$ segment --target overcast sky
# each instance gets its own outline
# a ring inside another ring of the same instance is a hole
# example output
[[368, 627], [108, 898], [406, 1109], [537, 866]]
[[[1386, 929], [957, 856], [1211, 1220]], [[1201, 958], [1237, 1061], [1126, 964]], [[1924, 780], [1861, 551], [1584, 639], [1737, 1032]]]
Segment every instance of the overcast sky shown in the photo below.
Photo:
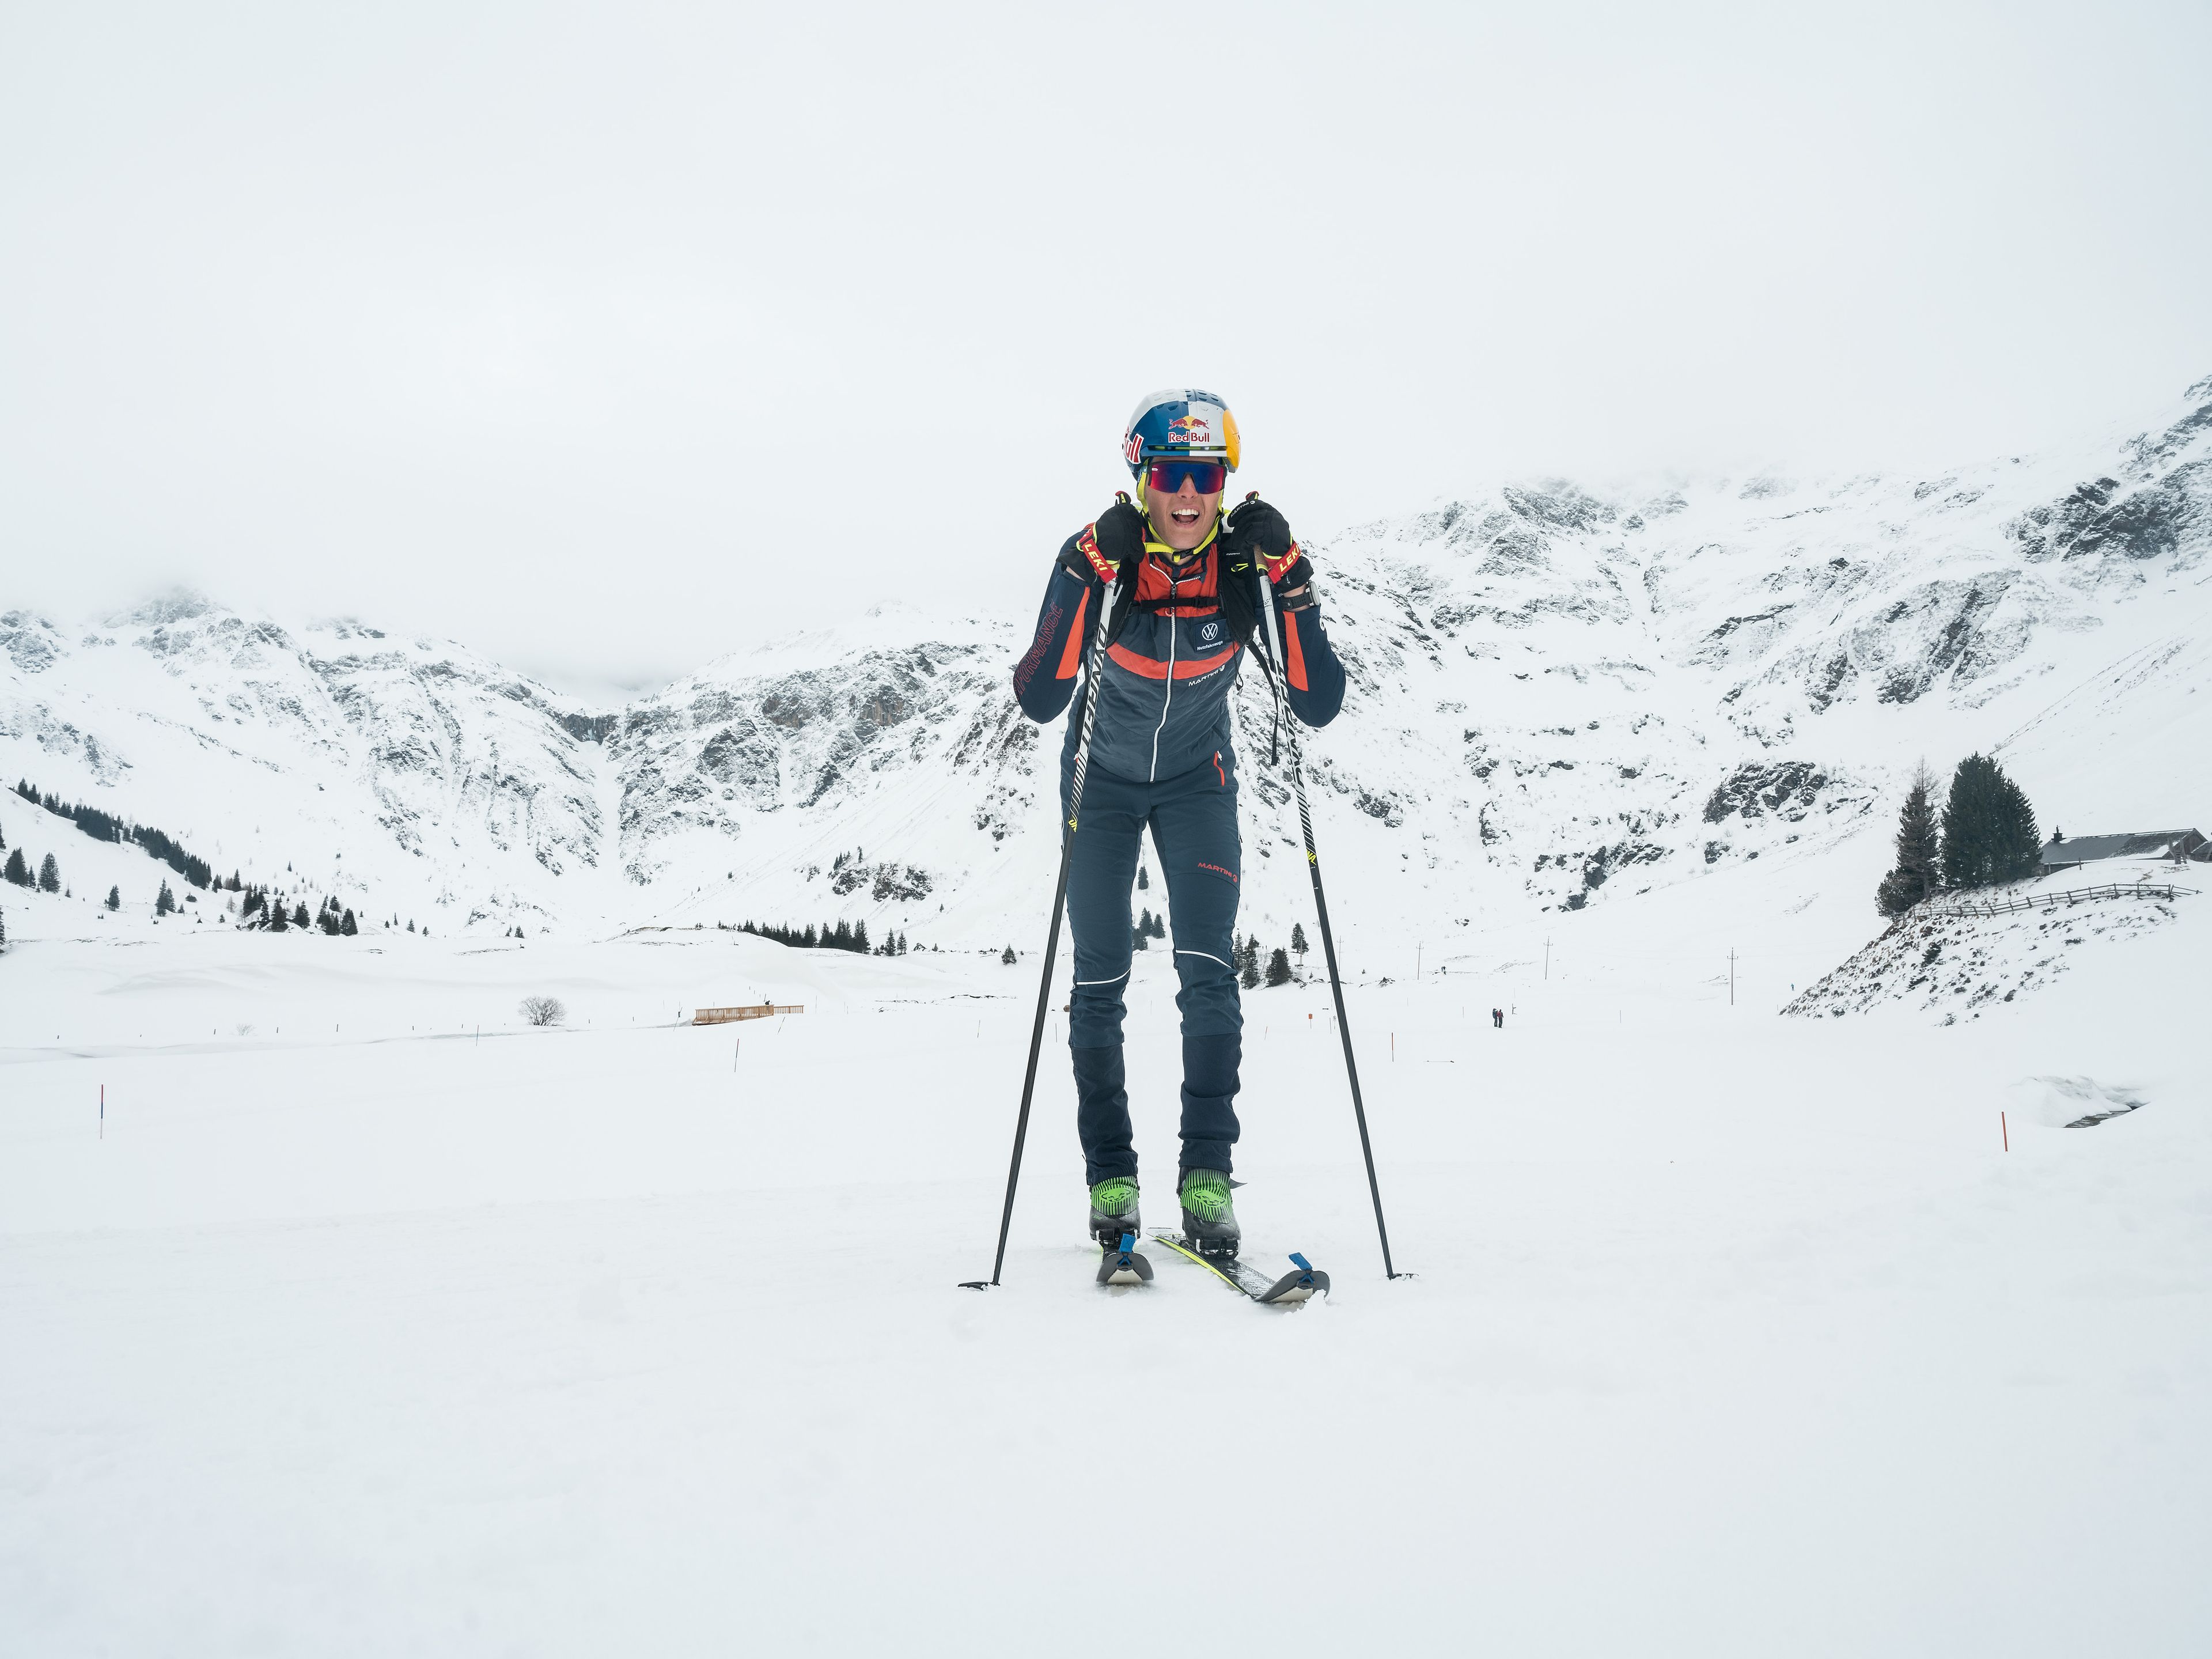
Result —
[[76, 616], [182, 581], [233, 604], [446, 634], [572, 688], [649, 683], [892, 592], [1027, 618], [1052, 551], [1123, 483], [1117, 440], [1139, 392], [1187, 383], [1225, 394], [1246, 435], [1243, 473], [1310, 533], [1512, 477], [1778, 464], [1808, 471], [1942, 465], [2131, 417], [2212, 368], [2212, 4], [2118, 5], [1106, 7], [148, 4], [0, 3], [0, 601]]

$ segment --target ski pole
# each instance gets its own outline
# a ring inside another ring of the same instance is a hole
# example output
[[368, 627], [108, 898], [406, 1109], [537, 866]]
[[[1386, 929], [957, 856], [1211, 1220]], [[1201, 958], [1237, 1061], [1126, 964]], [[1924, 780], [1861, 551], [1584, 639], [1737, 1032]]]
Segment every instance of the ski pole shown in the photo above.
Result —
[[1102, 582], [1102, 599], [1082, 690], [1081, 726], [1063, 828], [1062, 848], [1018, 1113], [993, 1273], [988, 1281], [963, 1281], [960, 1287], [983, 1290], [1000, 1284], [1029, 1121], [1069, 875], [1097, 701], [1094, 692], [1100, 683], [1107, 646], [1109, 620], [1114, 606], [1116, 585]]
[[1254, 574], [1267, 634], [1270, 687], [1274, 697], [1277, 723], [1286, 739], [1287, 755], [1352, 1102], [1388, 1279], [1398, 1278], [1393, 1265], [1335, 952], [1304, 782], [1296, 718], [1283, 720], [1285, 696], [1281, 677], [1284, 660], [1277, 619], [1263, 560], [1255, 559]]

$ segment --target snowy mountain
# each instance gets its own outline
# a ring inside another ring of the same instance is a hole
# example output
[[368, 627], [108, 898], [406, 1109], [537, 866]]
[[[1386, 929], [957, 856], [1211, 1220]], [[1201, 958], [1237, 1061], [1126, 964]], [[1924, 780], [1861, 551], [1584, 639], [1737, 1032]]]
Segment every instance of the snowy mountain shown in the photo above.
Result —
[[[2001, 752], [2045, 817], [2082, 832], [2212, 813], [2175, 795], [2175, 755], [2204, 752], [2212, 508], [2212, 378], [2138, 428], [2035, 456], [2000, 457], [1930, 477], [1685, 478], [1644, 488], [1524, 483], [1311, 539], [1331, 629], [1352, 669], [1345, 714], [1306, 745], [1323, 859], [1347, 937], [1400, 937], [1589, 908], [1747, 865], [1839, 854], [1838, 881], [1872, 889], [1899, 776], [1922, 755], [1942, 768], [1971, 750]], [[84, 626], [13, 610], [0, 617], [0, 774], [164, 830], [216, 866], [457, 932], [853, 918], [951, 947], [1026, 944], [1039, 927], [1057, 840], [1048, 783], [1060, 739], [1020, 718], [1007, 683], [1029, 616], [952, 622], [892, 607], [705, 670], [622, 708], [588, 708], [450, 643], [398, 640], [351, 620], [291, 629], [185, 594]], [[1277, 939], [1308, 902], [1281, 781], [1251, 763], [1267, 751], [1267, 698], [1249, 674], [1237, 709], [1249, 772], [1247, 926]], [[67, 861], [90, 843], [9, 796], [0, 830]]]

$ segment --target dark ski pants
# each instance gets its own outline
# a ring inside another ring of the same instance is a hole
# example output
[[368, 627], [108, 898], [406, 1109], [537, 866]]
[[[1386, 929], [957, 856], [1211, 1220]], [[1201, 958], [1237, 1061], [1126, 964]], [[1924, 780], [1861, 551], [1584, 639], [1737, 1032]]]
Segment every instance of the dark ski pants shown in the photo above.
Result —
[[1088, 771], [1070, 868], [1067, 904], [1075, 960], [1069, 1039], [1078, 1095], [1078, 1127], [1090, 1182], [1138, 1172], [1125, 1084], [1122, 1040], [1126, 988], [1132, 963], [1133, 890], [1145, 830], [1150, 828], [1164, 884], [1179, 989], [1184, 1079], [1182, 1091], [1181, 1165], [1229, 1171], [1240, 1127], [1234, 1109], [1241, 1060], [1241, 1010], [1232, 962], [1241, 869], [1234, 757], [1226, 749], [1184, 775], [1146, 784]]

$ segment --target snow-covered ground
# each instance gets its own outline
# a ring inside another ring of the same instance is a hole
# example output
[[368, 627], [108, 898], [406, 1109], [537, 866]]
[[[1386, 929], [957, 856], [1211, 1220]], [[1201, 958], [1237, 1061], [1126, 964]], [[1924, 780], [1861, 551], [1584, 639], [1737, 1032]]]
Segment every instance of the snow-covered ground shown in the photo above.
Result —
[[[1384, 1279], [1323, 988], [1251, 994], [1240, 1210], [1257, 1257], [1301, 1248], [1334, 1272], [1334, 1297], [1295, 1313], [1255, 1309], [1172, 1257], [1142, 1291], [1095, 1287], [1056, 1023], [1002, 1288], [956, 1288], [988, 1271], [1036, 966], [977, 955], [860, 959], [707, 931], [580, 942], [251, 936], [211, 927], [18, 944], [0, 964], [0, 1649], [25, 1654], [1060, 1653], [1117, 1648], [1218, 1653], [2201, 1654], [2210, 1637], [2212, 1082], [2197, 1012], [2212, 896], [1978, 1021], [1946, 1029], [1917, 1009], [1808, 1021], [1776, 1016], [1800, 967], [1747, 942], [1790, 881], [1753, 867], [1483, 939], [1484, 949], [1354, 988], [1350, 1000], [1397, 1262], [1417, 1277]], [[1168, 1221], [1174, 1092], [1170, 958], [1138, 957], [1132, 1070], [1152, 1218]], [[802, 1001], [805, 1014], [730, 1027], [677, 1025], [696, 1005]], [[567, 1030], [522, 1030], [514, 1005], [529, 992], [565, 1000]], [[2063, 1128], [2096, 1091], [2144, 1104], [2092, 1130]], [[1875, 931], [1855, 881], [1832, 933]]]

